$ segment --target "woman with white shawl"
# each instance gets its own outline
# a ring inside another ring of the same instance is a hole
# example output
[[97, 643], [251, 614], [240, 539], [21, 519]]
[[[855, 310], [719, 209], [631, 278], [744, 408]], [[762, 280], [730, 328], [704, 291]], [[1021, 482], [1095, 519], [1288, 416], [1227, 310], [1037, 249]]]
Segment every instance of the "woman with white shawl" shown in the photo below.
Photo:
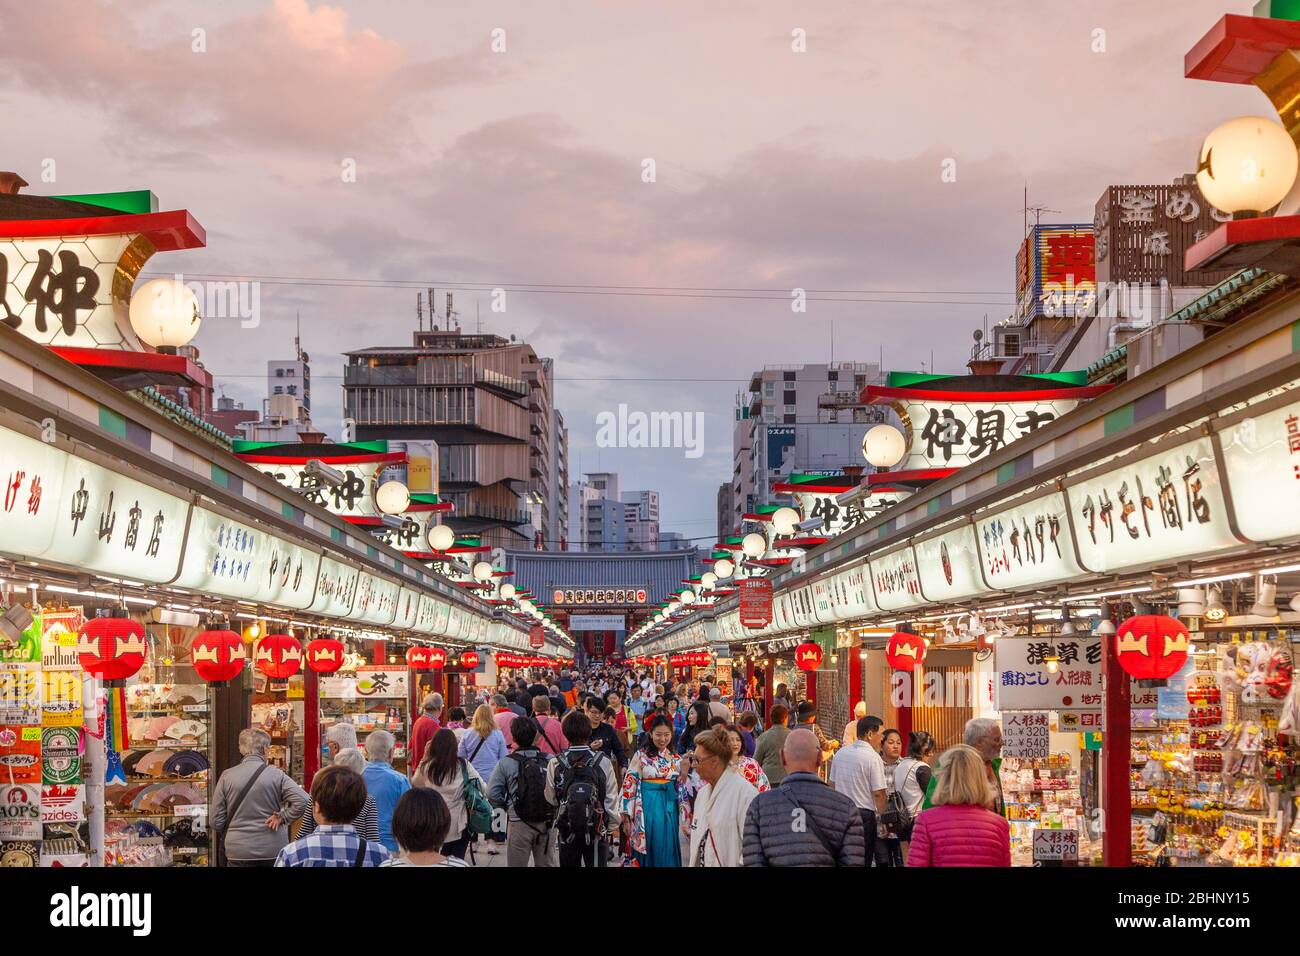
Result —
[[742, 841], [746, 815], [750, 803], [757, 795], [757, 790], [732, 767], [732, 748], [725, 731], [720, 728], [699, 734], [695, 738], [694, 760], [695, 768], [705, 784], [696, 795], [694, 813], [691, 820], [689, 865], [693, 867], [738, 867], [743, 865]]

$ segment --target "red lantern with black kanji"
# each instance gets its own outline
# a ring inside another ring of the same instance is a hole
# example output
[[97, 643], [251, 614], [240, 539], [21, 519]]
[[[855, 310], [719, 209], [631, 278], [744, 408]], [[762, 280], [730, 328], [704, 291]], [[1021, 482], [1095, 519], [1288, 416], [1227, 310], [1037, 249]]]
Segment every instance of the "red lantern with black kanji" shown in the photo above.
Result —
[[254, 657], [255, 665], [261, 672], [274, 679], [286, 679], [297, 673], [301, 668], [303, 654], [301, 644], [292, 636], [285, 634], [271, 634], [260, 640], [255, 644]]
[[306, 647], [306, 658], [308, 666], [312, 671], [323, 674], [328, 674], [337, 671], [342, 666], [345, 649], [341, 641], [331, 638], [318, 638], [308, 643]]
[[79, 662], [84, 671], [113, 685], [119, 685], [138, 672], [143, 665], [147, 648], [145, 630], [141, 624], [124, 616], [94, 618], [85, 623], [78, 641]]
[[922, 664], [925, 658], [927, 646], [923, 637], [914, 633], [900, 631], [892, 634], [885, 646], [885, 655], [887, 663], [894, 671], [912, 671]]
[[795, 650], [795, 663], [800, 670], [807, 671], [814, 671], [820, 668], [823, 657], [823, 652], [819, 643], [807, 642], [797, 646]]
[[205, 681], [211, 683], [223, 683], [234, 679], [241, 674], [248, 659], [247, 649], [240, 635], [231, 630], [208, 630], [197, 635], [191, 645], [191, 659], [195, 672]]
[[428, 648], [428, 669], [442, 670], [445, 667], [447, 655], [445, 649], [433, 647], [435, 648]]
[[473, 669], [477, 668], [480, 662], [480, 657], [478, 653], [474, 651], [469, 651], [462, 654], [460, 660], [461, 665], [468, 669]]
[[1115, 644], [1118, 661], [1123, 670], [1136, 680], [1162, 680], [1180, 671], [1186, 663], [1190, 642], [1189, 630], [1177, 619], [1163, 615], [1138, 615], [1124, 621], [1117, 629]]

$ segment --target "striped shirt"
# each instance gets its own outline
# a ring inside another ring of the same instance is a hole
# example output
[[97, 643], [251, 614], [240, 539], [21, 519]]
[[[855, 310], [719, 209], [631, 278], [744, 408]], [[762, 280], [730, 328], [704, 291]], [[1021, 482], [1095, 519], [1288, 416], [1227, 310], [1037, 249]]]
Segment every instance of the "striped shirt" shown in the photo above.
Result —
[[[320, 825], [312, 835], [294, 841], [281, 850], [275, 861], [275, 867], [353, 867], [362, 841], [353, 826], [349, 825]], [[389, 859], [390, 855], [384, 845], [367, 840], [363, 866], [376, 867]]]
[[[379, 833], [377, 808], [372, 797], [368, 796], [361, 812], [354, 820], [352, 824], [359, 836], [370, 842], [377, 843], [381, 842]], [[315, 832], [318, 828], [313, 811], [313, 803], [309, 797], [303, 817], [303, 822], [297, 834], [298, 839], [308, 836]]]

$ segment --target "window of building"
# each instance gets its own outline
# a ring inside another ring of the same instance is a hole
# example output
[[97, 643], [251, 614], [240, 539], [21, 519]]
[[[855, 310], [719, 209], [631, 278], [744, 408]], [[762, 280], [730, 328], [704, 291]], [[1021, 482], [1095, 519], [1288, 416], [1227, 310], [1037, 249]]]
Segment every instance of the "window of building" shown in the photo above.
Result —
[[785, 371], [783, 374], [783, 380], [787, 382], [791, 382], [796, 380], [796, 373], [793, 371]]
[[827, 377], [828, 381], [838, 381], [839, 374], [838, 370], [828, 370]]
[[287, 394], [292, 395], [297, 395], [297, 389], [296, 385], [292, 385], [287, 387]]
[[763, 395], [767, 398], [773, 398], [775, 393], [775, 382], [768, 381], [763, 384]]
[[276, 377], [284, 377], [285, 371], [283, 368], [277, 368], [275, 371]]
[[792, 390], [786, 390], [784, 393], [783, 401], [786, 406], [791, 406], [796, 404], [796, 391]]
[[797, 423], [797, 415], [788, 413], [784, 415], [784, 424], [792, 425]]
[[860, 391], [861, 389], [865, 388], [867, 383], [866, 379], [867, 379], [866, 375], [854, 375], [854, 385], [856, 389]]
[[275, 386], [273, 390], [273, 394], [280, 395], [278, 394], [283, 394], [283, 386]]

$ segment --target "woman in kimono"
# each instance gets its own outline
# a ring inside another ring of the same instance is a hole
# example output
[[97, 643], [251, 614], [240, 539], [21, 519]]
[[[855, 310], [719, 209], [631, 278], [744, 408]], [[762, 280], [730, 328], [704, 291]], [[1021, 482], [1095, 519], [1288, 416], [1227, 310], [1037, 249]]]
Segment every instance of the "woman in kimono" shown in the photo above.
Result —
[[679, 791], [679, 757], [672, 752], [673, 729], [671, 719], [657, 714], [648, 723], [643, 746], [632, 757], [623, 784], [621, 810], [624, 826], [630, 830], [630, 845], [636, 864], [645, 867], [681, 867]]
[[696, 768], [704, 783], [697, 796], [690, 831], [689, 865], [693, 867], [738, 867], [743, 865], [743, 835], [747, 811], [758, 791], [738, 775], [732, 760], [732, 750], [727, 731], [719, 726], [696, 737], [695, 758]]
[[739, 727], [733, 723], [724, 726], [719, 725], [713, 729], [720, 731], [724, 731], [732, 754], [731, 767], [759, 793], [770, 790], [770, 783], [760, 764], [754, 758], [743, 755], [743, 735]]

